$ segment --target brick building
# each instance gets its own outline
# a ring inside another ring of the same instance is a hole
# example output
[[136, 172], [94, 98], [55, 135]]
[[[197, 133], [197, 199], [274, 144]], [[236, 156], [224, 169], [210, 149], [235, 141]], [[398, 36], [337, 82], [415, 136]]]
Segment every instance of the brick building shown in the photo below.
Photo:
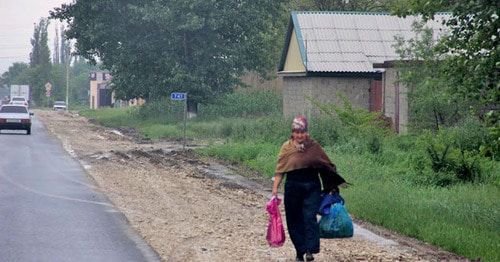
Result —
[[[413, 16], [402, 18], [384, 13], [342, 12], [292, 12], [284, 48], [278, 70], [278, 75], [283, 78], [283, 111], [285, 116], [291, 116], [297, 114], [316, 115], [320, 113], [306, 98], [310, 97], [321, 102], [340, 104], [341, 100], [337, 94], [341, 93], [348, 97], [353, 106], [364, 108], [371, 111], [377, 111], [390, 118], [395, 130], [399, 132], [405, 132], [408, 121], [408, 104], [406, 87], [398, 82], [398, 72], [394, 66], [394, 61], [399, 59], [394, 46], [396, 42], [396, 35], [408, 39], [414, 38], [415, 34], [412, 30], [412, 24], [421, 18]], [[437, 14], [434, 20], [427, 22], [426, 27], [431, 28], [436, 41], [448, 31], [441, 21], [449, 16], [445, 14]]]

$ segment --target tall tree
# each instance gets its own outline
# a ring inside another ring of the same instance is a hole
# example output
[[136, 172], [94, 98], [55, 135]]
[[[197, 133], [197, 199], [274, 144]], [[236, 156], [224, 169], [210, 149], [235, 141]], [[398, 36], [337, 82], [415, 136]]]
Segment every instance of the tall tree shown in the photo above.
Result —
[[112, 72], [117, 95], [122, 98], [145, 97], [151, 100], [164, 96], [173, 91], [188, 92], [190, 109], [195, 112], [198, 103], [206, 103], [219, 94], [230, 91], [238, 83], [238, 79], [247, 69], [267, 73], [275, 64], [275, 58], [270, 56], [278, 41], [276, 29], [283, 11], [283, 0], [272, 1], [262, 0], [161, 0], [157, 1], [135, 0], [77, 0], [72, 4], [64, 5], [51, 13], [52, 17], [67, 21], [69, 25], [68, 38], [77, 40], [77, 53], [88, 59], [100, 58], [104, 66]]
[[31, 40], [32, 47], [32, 51], [30, 54], [30, 84], [32, 96], [35, 100], [37, 102], [43, 101], [44, 96], [45, 92], [45, 83], [49, 82], [51, 73], [50, 51], [48, 45], [48, 34], [47, 29], [49, 24], [49, 20], [45, 18], [42, 18], [37, 25], [35, 25], [33, 37]]
[[60, 52], [59, 43], [60, 45], [59, 36], [59, 32], [57, 26], [55, 26], [55, 31], [54, 44], [53, 48], [54, 52], [53, 57], [53, 62], [54, 64], [58, 64], [61, 62], [60, 59]]
[[60, 63], [65, 64], [69, 61], [67, 60], [70, 59], [71, 53], [71, 45], [70, 41], [67, 40], [65, 36], [65, 29], [64, 25], [61, 25], [60, 30]]
[[33, 37], [31, 40], [32, 47], [32, 51], [30, 54], [30, 67], [34, 67], [38, 65], [46, 65], [50, 64], [50, 51], [48, 45], [48, 34], [47, 29], [49, 24], [48, 19], [42, 18], [37, 25], [35, 24]]

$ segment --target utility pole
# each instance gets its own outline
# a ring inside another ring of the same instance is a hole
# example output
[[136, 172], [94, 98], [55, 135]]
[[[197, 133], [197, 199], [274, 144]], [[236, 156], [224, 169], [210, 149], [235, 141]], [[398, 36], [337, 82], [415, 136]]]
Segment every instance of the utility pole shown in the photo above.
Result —
[[69, 54], [68, 54], [66, 66], [66, 102], [66, 110], [69, 111], [69, 69], [72, 56]]

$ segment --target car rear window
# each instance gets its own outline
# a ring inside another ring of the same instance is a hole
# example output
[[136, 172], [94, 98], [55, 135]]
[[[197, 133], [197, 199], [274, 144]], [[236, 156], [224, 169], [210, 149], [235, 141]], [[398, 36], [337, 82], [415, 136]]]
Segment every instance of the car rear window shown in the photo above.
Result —
[[18, 98], [16, 97], [11, 99], [14, 101], [25, 101], [25, 99], [23, 98], [18, 97], [20, 98]]
[[28, 113], [27, 108], [22, 106], [4, 106], [0, 108], [0, 113]]
[[65, 105], [65, 102], [60, 102], [56, 101], [55, 104], [56, 105]]

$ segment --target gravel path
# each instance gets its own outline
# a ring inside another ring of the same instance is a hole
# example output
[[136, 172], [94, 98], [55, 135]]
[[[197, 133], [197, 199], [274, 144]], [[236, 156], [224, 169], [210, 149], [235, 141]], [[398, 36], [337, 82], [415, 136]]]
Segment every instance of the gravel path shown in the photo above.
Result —
[[[294, 250], [291, 242], [288, 238], [282, 248], [272, 248], [268, 246], [265, 238], [267, 219], [265, 208], [271, 185], [268, 181], [253, 180], [234, 175], [226, 178], [224, 167], [202, 161], [189, 151], [185, 153], [179, 150], [180, 144], [173, 142], [145, 142], [117, 131], [101, 127], [80, 116], [63, 112], [43, 111], [37, 110], [34, 115], [42, 121], [51, 134], [58, 138], [66, 150], [82, 163], [95, 187], [106, 195], [127, 218], [132, 226], [152, 247], [164, 261], [293, 261]], [[316, 261], [414, 261], [465, 260], [451, 254], [411, 239], [395, 235], [386, 230], [363, 223], [358, 223], [355, 229], [355, 237], [348, 239], [322, 239], [321, 244], [321, 253], [316, 256]]]

